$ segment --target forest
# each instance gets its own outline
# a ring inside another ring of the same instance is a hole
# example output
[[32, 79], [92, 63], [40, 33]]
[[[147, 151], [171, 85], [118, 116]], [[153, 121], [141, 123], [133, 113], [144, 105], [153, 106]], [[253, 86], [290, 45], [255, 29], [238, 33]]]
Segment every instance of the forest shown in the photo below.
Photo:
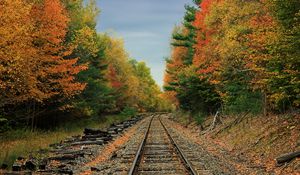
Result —
[[[171, 51], [170, 56], [166, 58], [166, 69], [164, 77], [164, 97], [177, 109], [172, 118], [190, 130], [196, 131], [195, 137], [199, 138], [199, 144], [208, 145], [206, 149], [217, 150], [221, 147], [222, 151], [213, 151], [217, 156], [226, 157], [223, 150], [230, 151], [232, 157], [238, 155], [253, 162], [259, 167], [268, 171], [266, 174], [299, 174], [300, 103], [300, 0], [193, 0], [193, 4], [186, 4], [185, 9], [185, 14], [181, 24], [174, 26], [170, 41]], [[243, 170], [240, 174], [265, 174], [249, 171]], [[282, 158], [287, 162], [279, 163]], [[226, 163], [230, 160], [227, 156]]]
[[[126, 141], [142, 138], [145, 121], [149, 120], [148, 134], [153, 118], [156, 124], [161, 122], [161, 128], [151, 129], [157, 131], [167, 130], [161, 121], [166, 121], [168, 127], [180, 134], [187, 134], [185, 138], [200, 145], [202, 150], [209, 150], [202, 155], [213, 152], [228, 164], [223, 156], [229, 152], [229, 160], [240, 156], [257, 163], [255, 167], [269, 171], [281, 171], [274, 163], [275, 157], [292, 151], [294, 158], [299, 157], [300, 139], [300, 16], [300, 0], [196, 0], [183, 6], [185, 13], [179, 24], [175, 25], [169, 37], [170, 53], [165, 59], [165, 67], [162, 87], [160, 87], [152, 76], [151, 67], [139, 58], [133, 58], [126, 49], [124, 39], [111, 33], [99, 32], [98, 19], [102, 12], [96, 0], [0, 0], [0, 175], [2, 169], [11, 170], [15, 162], [20, 163], [19, 159], [28, 161], [33, 157], [39, 159], [40, 152], [46, 157], [52, 148], [67, 149], [66, 144], [73, 151], [82, 151], [86, 143], [94, 143], [101, 139], [101, 146], [105, 147], [103, 155], [112, 159], [117, 157], [116, 150], [125, 148]], [[286, 164], [287, 172], [294, 172], [299, 165], [296, 160], [290, 164]], [[146, 34], [156, 37], [155, 33], [141, 32], [137, 35]], [[89, 145], [95, 155], [99, 153], [93, 146]], [[160, 132], [155, 132], [157, 138], [164, 138]], [[104, 132], [109, 141], [102, 138]], [[96, 161], [102, 160], [101, 153]], [[95, 158], [92, 153], [87, 156]], [[94, 140], [83, 140], [87, 137]]]
[[299, 112], [300, 101], [300, 4], [298, 0], [283, 1], [279, 0], [264, 0], [252, 1], [230, 0], [194, 0], [194, 5], [185, 5], [186, 12], [181, 25], [177, 25], [173, 30], [171, 43], [172, 49], [171, 56], [166, 59], [166, 70], [164, 81], [165, 97], [180, 109], [191, 114], [200, 123], [204, 120], [205, 116], [214, 114], [218, 111], [224, 114], [235, 114], [244, 113], [261, 114]]
[[145, 62], [140, 62], [130, 57], [125, 48], [123, 39], [112, 36], [106, 33], [100, 33], [96, 31], [97, 22], [100, 12], [95, 0], [86, 1], [78, 0], [0, 0], [0, 146], [2, 150], [0, 154], [0, 164], [5, 163], [11, 165], [20, 154], [26, 156], [39, 149], [48, 147], [51, 143], [58, 142], [68, 136], [80, 134], [84, 127], [102, 127], [133, 116], [137, 113], [152, 111], [164, 111], [170, 109], [170, 105], [162, 99], [162, 92], [160, 88], [152, 78], [150, 69]]
[[139, 112], [159, 110], [163, 110], [167, 108], [161, 97], [162, 92], [151, 76], [149, 67], [143, 62], [139, 62], [129, 56], [125, 49], [122, 39], [112, 37], [104, 33], [96, 33], [96, 20], [100, 11], [96, 6], [96, 1], [90, 1], [85, 5], [82, 0], [71, 1], [65, 0], [40, 0], [34, 1], [18, 0], [14, 1], [8, 0], [0, 0], [0, 57], [0, 111], [1, 131], [9, 128], [28, 127], [33, 130], [38, 127], [42, 128], [54, 126], [72, 117], [98, 117], [107, 114], [126, 112]]

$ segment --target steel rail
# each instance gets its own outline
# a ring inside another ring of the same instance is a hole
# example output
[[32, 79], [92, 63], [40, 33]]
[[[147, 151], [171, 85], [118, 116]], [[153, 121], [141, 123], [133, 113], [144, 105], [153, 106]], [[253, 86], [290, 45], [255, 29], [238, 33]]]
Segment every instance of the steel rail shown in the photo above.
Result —
[[139, 165], [141, 158], [144, 147], [145, 144], [148, 137], [149, 132], [154, 116], [152, 116], [152, 118], [150, 120], [148, 127], [146, 131], [143, 139], [139, 146], [139, 148], [137, 152], [132, 165], [128, 173], [128, 175], [132, 175], [136, 173], [138, 165]]
[[169, 133], [165, 126], [161, 120], [160, 116], [159, 119], [159, 120], [167, 134], [173, 145], [176, 149], [178, 154], [181, 158], [184, 163], [186, 168], [189, 172], [189, 174], [194, 175], [198, 175], [198, 174], [190, 162], [184, 154], [182, 150], [178, 145], [176, 142]]

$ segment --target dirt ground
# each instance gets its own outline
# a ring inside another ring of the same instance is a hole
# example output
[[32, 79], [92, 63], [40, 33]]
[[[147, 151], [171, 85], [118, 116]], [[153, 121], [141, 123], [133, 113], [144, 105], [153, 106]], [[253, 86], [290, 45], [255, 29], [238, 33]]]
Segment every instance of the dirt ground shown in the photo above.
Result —
[[[283, 154], [295, 151], [300, 150], [300, 114], [290, 114], [288, 115], [251, 116], [251, 115], [243, 117], [243, 120], [236, 122], [238, 117], [244, 116], [225, 116], [221, 117], [221, 123], [215, 126], [214, 129], [207, 131], [211, 126], [213, 119], [213, 117], [208, 118], [203, 124], [204, 128], [200, 129], [200, 127], [194, 123], [190, 123], [187, 125], [182, 123], [174, 122], [172, 126], [175, 126], [204, 148], [221, 159], [225, 159], [235, 165], [235, 168], [240, 170], [242, 172], [249, 172], [249, 168], [254, 168], [261, 169], [269, 174], [288, 175], [300, 174], [300, 159], [297, 158], [287, 163], [280, 165], [276, 164], [275, 158]], [[172, 116], [171, 119], [176, 120], [176, 117]], [[250, 174], [258, 174], [254, 172]]]

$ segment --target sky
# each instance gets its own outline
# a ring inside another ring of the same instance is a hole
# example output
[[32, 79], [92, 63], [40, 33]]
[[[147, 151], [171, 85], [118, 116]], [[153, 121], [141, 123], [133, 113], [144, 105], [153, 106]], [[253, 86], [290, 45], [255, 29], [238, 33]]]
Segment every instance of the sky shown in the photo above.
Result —
[[124, 39], [125, 47], [131, 58], [133, 58], [139, 61], [144, 61], [151, 69], [152, 76], [159, 86], [162, 86], [165, 66], [164, 58], [170, 56], [170, 44], [171, 34], [174, 26], [181, 23], [185, 12], [184, 5], [192, 2], [192, 0], [97, 0], [97, 5], [101, 11], [98, 19], [97, 32], [107, 32], [114, 36], [121, 37]]

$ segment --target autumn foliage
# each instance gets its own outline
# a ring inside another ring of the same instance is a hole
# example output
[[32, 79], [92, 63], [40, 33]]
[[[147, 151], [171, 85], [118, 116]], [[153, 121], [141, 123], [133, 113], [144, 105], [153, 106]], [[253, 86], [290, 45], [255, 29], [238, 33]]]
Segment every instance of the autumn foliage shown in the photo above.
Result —
[[213, 55], [212, 50], [214, 47], [211, 43], [212, 38], [211, 38], [215, 31], [214, 29], [208, 29], [207, 25], [205, 23], [205, 19], [207, 15], [209, 15], [210, 10], [211, 6], [214, 2], [218, 2], [215, 0], [205, 0], [200, 4], [199, 5], [202, 11], [197, 11], [195, 16], [196, 16], [195, 20], [193, 24], [198, 30], [197, 29], [197, 34], [196, 38], [197, 44], [193, 47], [195, 47], [195, 52], [193, 60], [193, 64], [197, 67], [201, 67], [200, 68], [198, 72], [200, 74], [207, 74], [212, 73], [218, 68], [219, 64], [218, 59]]
[[[84, 89], [84, 84], [79, 83], [74, 81], [74, 76], [80, 71], [86, 68], [85, 66], [76, 66], [77, 59], [66, 59], [70, 51], [67, 47], [63, 45], [65, 34], [66, 36], [68, 18], [60, 1], [47, 1], [37, 4], [31, 4], [21, 1], [2, 1], [1, 14], [1, 32], [3, 37], [1, 50], [2, 54], [1, 63], [1, 91], [5, 93], [1, 97], [1, 105], [10, 104], [18, 102], [27, 102], [33, 100], [37, 102], [42, 102], [58, 94], [67, 97], [71, 96]], [[11, 13], [16, 14], [11, 16]]]
[[[190, 71], [192, 67], [200, 80], [206, 80], [211, 84], [206, 87], [213, 85], [221, 98], [222, 108], [218, 109], [227, 112], [265, 112], [284, 112], [288, 110], [294, 110], [299, 108], [299, 66], [299, 40], [299, 21], [300, 5], [299, 1], [272, 1], [268, 0], [252, 1], [228, 0], [203, 0], [200, 2], [196, 3], [197, 10], [193, 19], [192, 24], [196, 30], [194, 37], [195, 42], [192, 47], [194, 49], [193, 62], [185, 66], [189, 69], [183, 69], [177, 66], [177, 70], [172, 70], [169, 62], [174, 63], [177, 57], [187, 58], [189, 54], [182, 52], [174, 54], [179, 48], [177, 44], [173, 49], [170, 60], [167, 61], [165, 81], [166, 90], [173, 90], [166, 93], [170, 96], [180, 97], [180, 92], [168, 88], [174, 81], [178, 88], [175, 80], [182, 79], [181, 73], [175, 73]], [[184, 30], [192, 31], [191, 27], [187, 27], [187, 22], [185, 18], [183, 24]], [[195, 91], [202, 91], [199, 86]], [[181, 39], [175, 36], [173, 34], [173, 39]], [[181, 103], [191, 103], [188, 100]]]
[[48, 126], [50, 122], [54, 123], [69, 116], [79, 116], [98, 117], [105, 113], [115, 113], [129, 108], [136, 111], [159, 110], [167, 107], [163, 102], [160, 90], [150, 75], [150, 69], [143, 63], [130, 59], [124, 48], [123, 42], [119, 39], [115, 39], [105, 34], [97, 33], [96, 28], [96, 19], [99, 13], [95, 0], [84, 1], [80, 0], [73, 1], [61, 0], [41, 0], [37, 1], [17, 0], [0, 0], [0, 117], [16, 122], [21, 122], [26, 126], [30, 125], [32, 130], [39, 124]]

